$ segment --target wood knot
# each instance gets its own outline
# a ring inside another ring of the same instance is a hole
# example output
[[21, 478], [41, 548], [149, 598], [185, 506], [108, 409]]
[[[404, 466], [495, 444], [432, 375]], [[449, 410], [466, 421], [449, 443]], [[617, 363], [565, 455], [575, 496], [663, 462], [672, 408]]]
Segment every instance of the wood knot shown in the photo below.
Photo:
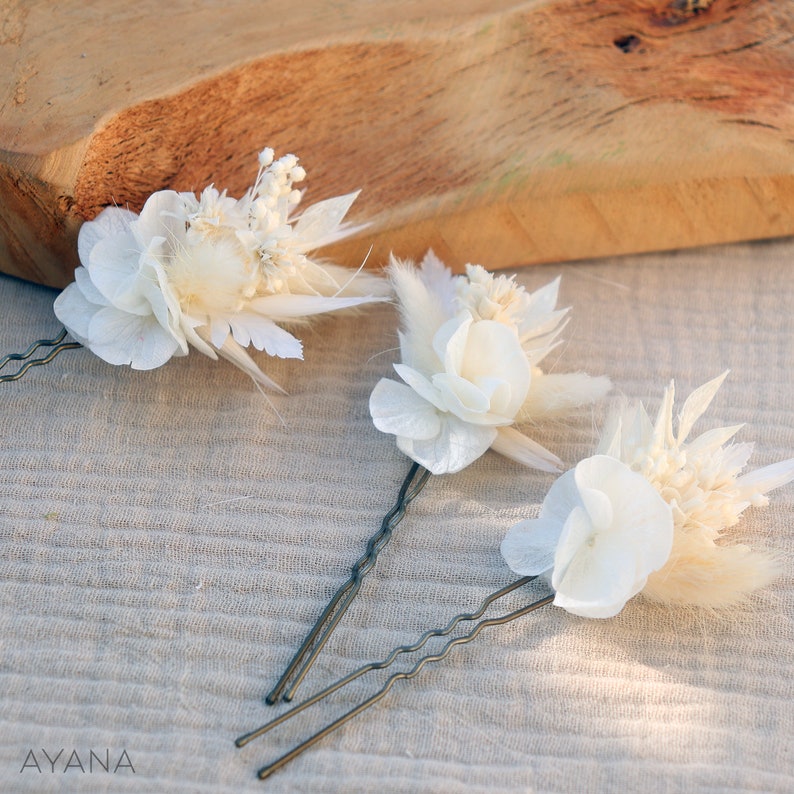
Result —
[[659, 25], [670, 26], [674, 26], [684, 24], [699, 15], [709, 10], [716, 0], [670, 0], [666, 7], [652, 16], [652, 22]]
[[613, 45], [625, 53], [630, 53], [636, 50], [642, 42], [638, 36], [632, 34], [630, 35], [622, 36], [617, 38], [613, 41]]

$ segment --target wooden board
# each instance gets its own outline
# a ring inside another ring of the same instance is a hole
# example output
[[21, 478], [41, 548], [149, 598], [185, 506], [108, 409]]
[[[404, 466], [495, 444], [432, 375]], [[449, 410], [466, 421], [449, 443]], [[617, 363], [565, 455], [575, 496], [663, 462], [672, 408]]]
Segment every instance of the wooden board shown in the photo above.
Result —
[[794, 222], [794, 4], [772, 0], [539, 0], [521, 3], [492, 0], [407, 0], [401, 3], [236, 0], [233, 4], [191, 0], [86, 3], [76, 0], [0, 0], [0, 72], [7, 77], [0, 89], [0, 270], [57, 287], [69, 282], [76, 262], [75, 239], [80, 224], [112, 202], [138, 209], [148, 194], [161, 188], [200, 189], [211, 182], [239, 193], [252, 181], [256, 152], [266, 145], [298, 154], [309, 173], [307, 202], [361, 187], [351, 218], [372, 221], [366, 233], [330, 252], [348, 264], [357, 264], [373, 244], [372, 265], [382, 264], [390, 249], [403, 256], [418, 256], [430, 245], [455, 267], [472, 260], [495, 267], [793, 234]]

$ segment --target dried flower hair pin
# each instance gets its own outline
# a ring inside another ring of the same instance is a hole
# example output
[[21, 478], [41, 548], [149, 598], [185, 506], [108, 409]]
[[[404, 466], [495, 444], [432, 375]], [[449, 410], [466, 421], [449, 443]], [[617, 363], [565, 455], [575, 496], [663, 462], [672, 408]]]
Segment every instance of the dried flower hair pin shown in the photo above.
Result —
[[80, 228], [77, 250], [82, 264], [75, 272], [75, 280], [55, 299], [54, 312], [77, 342], [61, 343], [65, 335], [35, 343], [25, 353], [6, 356], [0, 364], [27, 359], [42, 345], [55, 346], [46, 358], [29, 360], [16, 374], [1, 376], [0, 381], [17, 379], [31, 367], [53, 359], [61, 350], [83, 345], [108, 363], [144, 370], [157, 368], [174, 356], [187, 355], [190, 345], [214, 360], [220, 355], [242, 369], [260, 386], [283, 391], [264, 373], [244, 349], [250, 346], [280, 358], [302, 358], [302, 342], [280, 326], [302, 324], [312, 316], [386, 299], [388, 287], [386, 280], [309, 257], [311, 252], [362, 229], [342, 222], [358, 193], [327, 199], [297, 213], [302, 194], [294, 186], [307, 176], [293, 154], [275, 160], [272, 148], [259, 153], [259, 170], [253, 186], [238, 200], [210, 185], [198, 195], [167, 190], [155, 192], [146, 201], [140, 214], [110, 206]]
[[561, 471], [561, 459], [512, 426], [557, 416], [601, 398], [611, 387], [609, 379], [581, 374], [546, 374], [539, 366], [544, 357], [554, 348], [568, 309], [556, 309], [559, 278], [535, 292], [528, 292], [511, 277], [492, 275], [480, 266], [468, 264], [465, 275], [454, 276], [432, 252], [427, 253], [419, 268], [393, 258], [387, 271], [398, 300], [402, 323], [399, 339], [402, 362], [393, 366], [403, 383], [383, 378], [371, 393], [370, 410], [376, 428], [396, 436], [398, 448], [414, 461], [401, 487], [397, 500], [353, 567], [351, 577], [338, 589], [265, 700], [272, 705], [281, 697], [290, 700], [357, 593], [363, 577], [371, 569], [411, 500], [417, 496], [431, 475], [458, 472], [491, 448], [525, 465], [549, 472]]
[[[780, 570], [776, 556], [729, 540], [727, 529], [737, 524], [745, 508], [768, 505], [767, 492], [794, 480], [794, 458], [741, 475], [752, 451], [752, 444], [727, 444], [742, 425], [708, 430], [690, 442], [686, 440], [695, 422], [705, 411], [725, 378], [725, 374], [696, 389], [685, 402], [673, 431], [674, 384], [667, 389], [654, 424], [640, 403], [616, 411], [607, 423], [597, 453], [558, 478], [547, 493], [538, 518], [525, 520], [510, 528], [500, 547], [508, 566], [523, 577], [486, 597], [476, 612], [458, 614], [443, 628], [429, 630], [413, 644], [396, 647], [383, 661], [367, 664], [266, 724], [236, 739], [240, 748], [368, 672], [389, 667], [399, 655], [420, 650], [431, 638], [447, 636], [463, 621], [478, 621], [468, 633], [450, 640], [437, 652], [420, 658], [410, 670], [390, 675], [379, 691], [259, 771], [258, 777], [266, 778], [383, 697], [398, 680], [415, 678], [428, 663], [444, 659], [454, 647], [475, 639], [484, 628], [508, 623], [551, 602], [578, 616], [604, 619], [617, 615], [631, 598], [639, 594], [670, 606], [690, 605], [708, 608], [729, 607], [770, 582]], [[479, 620], [491, 605], [508, 594], [539, 578], [550, 583], [553, 593], [498, 617]]]

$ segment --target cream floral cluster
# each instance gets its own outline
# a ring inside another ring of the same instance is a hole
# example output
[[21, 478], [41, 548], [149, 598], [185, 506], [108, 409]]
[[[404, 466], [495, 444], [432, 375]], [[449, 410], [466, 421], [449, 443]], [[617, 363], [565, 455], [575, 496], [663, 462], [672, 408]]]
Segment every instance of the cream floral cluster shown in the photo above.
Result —
[[189, 345], [214, 359], [219, 353], [249, 374], [259, 385], [279, 389], [244, 350], [250, 345], [271, 355], [286, 358], [302, 358], [302, 343], [280, 325], [304, 323], [311, 316], [385, 299], [388, 289], [384, 280], [363, 273], [352, 279], [347, 269], [310, 258], [311, 251], [359, 231], [342, 221], [356, 197], [354, 193], [320, 202], [296, 215], [302, 193], [293, 186], [307, 176], [293, 154], [275, 160], [272, 148], [259, 154], [259, 169], [254, 185], [238, 200], [210, 185], [199, 196], [164, 189], [151, 195], [139, 214], [112, 206], [81, 227], [77, 249], [83, 266], [76, 269], [75, 280], [55, 301], [55, 313], [75, 338], [106, 361], [144, 370], [159, 367], [175, 355], [187, 355]]
[[[298, 212], [305, 172], [293, 154], [275, 160], [271, 148], [259, 154], [259, 169], [253, 186], [238, 200], [210, 185], [198, 195], [167, 190], [152, 193], [139, 214], [111, 206], [80, 229], [76, 278], [55, 301], [55, 313], [75, 338], [107, 362], [147, 371], [195, 348], [213, 359], [223, 355], [264, 387], [279, 389], [246, 352], [249, 345], [274, 357], [302, 358], [302, 342], [282, 326], [296, 326], [316, 315], [385, 300], [394, 290], [401, 314], [400, 361], [393, 366], [401, 382], [381, 378], [368, 403], [375, 427], [396, 437], [397, 448], [436, 475], [459, 471], [492, 449], [530, 467], [550, 472], [562, 471], [562, 460], [515, 427], [559, 415], [601, 399], [612, 386], [606, 377], [545, 372], [540, 365], [557, 344], [569, 310], [556, 308], [560, 278], [531, 293], [509, 276], [495, 276], [478, 265], [467, 265], [464, 275], [455, 275], [430, 251], [418, 267], [391, 257], [388, 281], [311, 257], [312, 252], [360, 230], [343, 221], [358, 193], [331, 198]], [[544, 500], [539, 517], [512, 526], [501, 546], [504, 559], [517, 574], [547, 577], [555, 591], [555, 603], [576, 615], [610, 618], [638, 593], [662, 602], [718, 607], [729, 605], [770, 581], [779, 569], [774, 556], [731, 541], [727, 534], [748, 506], [765, 506], [768, 492], [794, 479], [794, 459], [742, 475], [753, 445], [729, 443], [741, 425], [710, 430], [688, 441], [693, 426], [708, 408], [726, 374], [696, 389], [687, 399], [673, 428], [674, 383], [668, 387], [654, 422], [640, 403], [624, 406], [610, 417], [596, 453], [557, 478]]]
[[511, 569], [523, 576], [545, 576], [555, 591], [555, 604], [577, 615], [595, 618], [607, 618], [616, 615], [630, 598], [642, 590], [650, 573], [662, 567], [670, 555], [673, 539], [673, 523], [670, 507], [647, 480], [616, 459], [601, 454], [582, 461], [555, 481], [545, 498], [538, 518], [520, 522], [511, 528], [502, 543], [501, 551]]
[[392, 259], [388, 273], [399, 303], [402, 321], [399, 337], [402, 362], [393, 366], [403, 383], [383, 378], [371, 393], [370, 410], [376, 428], [396, 436], [398, 448], [436, 475], [460, 471], [491, 448], [528, 466], [547, 471], [560, 471], [560, 458], [511, 426], [518, 423], [550, 417], [589, 403], [603, 396], [610, 388], [609, 379], [581, 374], [545, 374], [538, 365], [552, 349], [565, 321], [566, 310], [556, 310], [559, 279], [530, 294], [508, 276], [495, 277], [479, 266], [468, 264], [465, 275], [454, 276], [431, 251], [418, 267]]
[[511, 528], [500, 547], [508, 566], [521, 575], [545, 575], [556, 592], [554, 603], [580, 616], [601, 618], [614, 616], [637, 592], [663, 603], [696, 605], [711, 608], [730, 606], [770, 581], [779, 572], [776, 557], [729, 540], [725, 531], [736, 524], [746, 507], [768, 505], [767, 492], [794, 480], [794, 458], [741, 475], [752, 451], [752, 444], [728, 444], [742, 425], [708, 430], [691, 441], [686, 440], [694, 425], [708, 407], [727, 373], [696, 389], [685, 402], [673, 431], [674, 383], [669, 385], [654, 423], [640, 403], [625, 406], [610, 416], [596, 455], [585, 460], [557, 480], [545, 497], [539, 518], [523, 521]]

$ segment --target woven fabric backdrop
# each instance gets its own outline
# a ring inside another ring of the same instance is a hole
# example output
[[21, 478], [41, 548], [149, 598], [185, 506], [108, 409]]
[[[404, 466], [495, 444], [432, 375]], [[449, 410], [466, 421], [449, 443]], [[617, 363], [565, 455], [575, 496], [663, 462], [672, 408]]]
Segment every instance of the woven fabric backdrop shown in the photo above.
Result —
[[[280, 712], [261, 701], [393, 502], [409, 462], [368, 420], [368, 393], [395, 361], [396, 311], [385, 304], [354, 315], [325, 319], [304, 334], [305, 362], [260, 361], [290, 393], [267, 401], [237, 369], [194, 352], [151, 373], [111, 367], [84, 350], [70, 351], [14, 383], [1, 384], [0, 485], [0, 789], [15, 792], [612, 792], [794, 792], [794, 484], [773, 492], [769, 508], [748, 510], [738, 530], [744, 540], [785, 553], [787, 570], [774, 586], [728, 614], [661, 608], [637, 598], [615, 619], [588, 622], [551, 606], [483, 634], [410, 682], [399, 682], [385, 699], [261, 784], [254, 772], [379, 687], [384, 675], [367, 678], [240, 751], [233, 738]], [[524, 269], [519, 282], [534, 290], [562, 272], [561, 304], [573, 306], [563, 345], [546, 362], [556, 370], [610, 374], [616, 386], [604, 405], [534, 429], [535, 437], [571, 465], [591, 453], [608, 405], [624, 395], [657, 410], [664, 387], [675, 377], [679, 397], [728, 368], [733, 371], [697, 429], [745, 422], [738, 439], [756, 443], [752, 468], [794, 456], [794, 242], [783, 241]], [[303, 686], [304, 696], [462, 611], [473, 611], [485, 595], [515, 578], [500, 559], [499, 542], [513, 521], [534, 515], [554, 476], [527, 470], [490, 452], [462, 473], [430, 479]], [[57, 331], [51, 291], [3, 276], [0, 280], [0, 354]], [[508, 599], [504, 611], [546, 593], [539, 584]], [[105, 773], [90, 751], [111, 762]], [[47, 759], [64, 750], [52, 770]]]

